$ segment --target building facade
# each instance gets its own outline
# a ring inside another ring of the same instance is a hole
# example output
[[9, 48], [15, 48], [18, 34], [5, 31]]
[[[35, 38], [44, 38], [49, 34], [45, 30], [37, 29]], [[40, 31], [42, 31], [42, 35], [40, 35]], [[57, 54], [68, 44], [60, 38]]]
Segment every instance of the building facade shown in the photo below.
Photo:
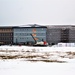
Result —
[[72, 26], [69, 31], [69, 42], [71, 42], [75, 43], [75, 26]]
[[59, 42], [69, 43], [69, 37], [70, 33], [69, 32], [70, 28], [61, 28], [61, 41]]
[[16, 26], [10, 27], [12, 26], [8, 27], [10, 26], [3, 26], [5, 27], [0, 26], [0, 45], [4, 44], [2, 45], [17, 44], [34, 44], [37, 40], [37, 42], [46, 41], [49, 43], [47, 44], [53, 45], [61, 42], [66, 43], [75, 43], [75, 26], [71, 25], [59, 25], [55, 26], [55, 25], [50, 26], [46, 26], [34, 25], [26, 25], [28, 26], [24, 25], [26, 26]]
[[61, 29], [57, 27], [57, 28], [54, 26], [48, 26], [47, 29], [47, 36], [46, 34], [48, 44], [51, 45], [57, 44], [57, 43], [61, 41]]
[[[41, 40], [46, 41], [46, 35], [47, 27], [43, 26], [39, 26], [35, 25], [33, 26], [29, 26], [25, 27], [27, 26], [21, 27], [14, 27], [13, 30], [13, 42], [14, 44], [18, 43], [25, 44], [30, 44], [28, 43], [33, 44], [34, 44], [36, 39], [36, 41], [41, 41], [43, 41]], [[33, 36], [33, 37], [32, 38], [32, 36]]]
[[2, 45], [9, 44], [13, 44], [13, 28], [11, 27], [0, 27], [0, 44], [4, 44]]
[[52, 25], [54, 26], [47, 26], [47, 42], [50, 44], [56, 44], [61, 42], [66, 43], [75, 43], [75, 26], [65, 25], [60, 25], [56, 26]]

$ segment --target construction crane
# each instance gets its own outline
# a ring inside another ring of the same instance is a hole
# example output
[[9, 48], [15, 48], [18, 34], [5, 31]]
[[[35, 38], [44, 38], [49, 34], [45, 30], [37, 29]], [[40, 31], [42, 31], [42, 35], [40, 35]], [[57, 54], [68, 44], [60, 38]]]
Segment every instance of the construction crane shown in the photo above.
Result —
[[32, 46], [47, 46], [49, 44], [47, 42], [42, 40], [40, 42], [36, 41], [40, 39], [35, 37], [34, 38], [33, 34], [30, 34], [34, 40], [35, 42], [36, 43]]

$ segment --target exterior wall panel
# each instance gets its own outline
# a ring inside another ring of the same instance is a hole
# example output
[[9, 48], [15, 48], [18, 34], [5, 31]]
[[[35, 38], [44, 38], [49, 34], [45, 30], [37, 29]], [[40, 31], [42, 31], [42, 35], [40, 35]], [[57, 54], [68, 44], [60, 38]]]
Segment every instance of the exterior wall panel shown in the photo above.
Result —
[[47, 27], [47, 42], [50, 43], [58, 43], [62, 42], [67, 43], [75, 43], [75, 26], [63, 25], [64, 26], [58, 25], [60, 26], [51, 26]]
[[46, 28], [40, 27], [37, 28], [36, 26], [35, 28], [33, 27], [29, 28], [31, 27], [27, 28], [29, 27], [25, 28], [27, 27], [16, 27], [18, 28], [14, 28], [13, 34], [14, 32], [13, 37], [14, 38], [13, 41], [15, 43], [24, 43], [31, 42], [35, 42], [31, 35], [32, 33], [36, 39], [37, 38], [39, 39], [36, 41], [42, 41], [42, 38], [45, 42], [46, 40], [46, 32], [47, 28], [45, 27]]
[[61, 34], [60, 29], [52, 28], [48, 28], [47, 31], [47, 42], [50, 44], [55, 44], [61, 41]]
[[0, 44], [13, 44], [13, 28], [11, 27], [0, 27]]
[[75, 28], [72, 29], [72, 27], [69, 31], [69, 42], [75, 42]]

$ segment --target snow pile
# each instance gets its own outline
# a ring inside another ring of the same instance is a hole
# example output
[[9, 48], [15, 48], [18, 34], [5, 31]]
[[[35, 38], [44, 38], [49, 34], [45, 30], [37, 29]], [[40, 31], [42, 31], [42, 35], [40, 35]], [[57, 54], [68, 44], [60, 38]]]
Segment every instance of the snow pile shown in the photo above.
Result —
[[75, 47], [75, 43], [58, 43], [57, 45], [53, 45], [52, 47]]

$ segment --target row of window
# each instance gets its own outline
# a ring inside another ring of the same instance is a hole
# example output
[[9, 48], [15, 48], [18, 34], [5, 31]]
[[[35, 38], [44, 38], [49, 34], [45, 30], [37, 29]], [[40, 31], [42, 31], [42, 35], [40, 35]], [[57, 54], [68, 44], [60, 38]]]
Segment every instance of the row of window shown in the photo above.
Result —
[[0, 29], [0, 31], [12, 31], [12, 29]]
[[5, 37], [1, 38], [0, 39], [1, 40], [12, 40], [12, 38], [8, 38]]
[[16, 40], [19, 40], [28, 39], [30, 38], [16, 38]]
[[[32, 36], [30, 34], [26, 33], [15, 33], [15, 36], [19, 35], [18, 36], [20, 35], [25, 36], [29, 35], [27, 36]], [[38, 34], [34, 34], [37, 35], [47, 35], [44, 33], [36, 33]]]
[[0, 33], [0, 36], [11, 36], [13, 34], [11, 33]]
[[[25, 38], [22, 37], [18, 38], [14, 38], [17, 40], [22, 40], [26, 39], [24, 40], [29, 39], [30, 40], [31, 39], [32, 40], [34, 38], [27, 38], [29, 37]], [[40, 38], [37, 39], [40, 40], [45, 39], [42, 37]]]

